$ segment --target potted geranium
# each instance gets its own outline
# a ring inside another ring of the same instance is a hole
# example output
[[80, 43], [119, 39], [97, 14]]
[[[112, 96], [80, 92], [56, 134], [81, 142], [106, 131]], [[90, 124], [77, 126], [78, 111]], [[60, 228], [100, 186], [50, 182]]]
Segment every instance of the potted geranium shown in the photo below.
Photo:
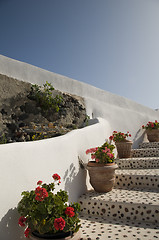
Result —
[[21, 216], [19, 219], [19, 225], [26, 228], [24, 232], [25, 236], [33, 240], [41, 238], [46, 239], [70, 239], [72, 240], [80, 238], [79, 233], [79, 226], [80, 228], [78, 214], [80, 210], [80, 205], [77, 203], [69, 204], [67, 203], [68, 199], [68, 195], [66, 191], [60, 190], [56, 193], [54, 193], [55, 183], [60, 184], [60, 177], [57, 173], [53, 175], [54, 182], [47, 184], [40, 181], [37, 182], [37, 186], [34, 190], [22, 192], [22, 198], [18, 205], [18, 211]]
[[117, 150], [119, 158], [129, 158], [131, 157], [132, 141], [128, 140], [127, 137], [131, 137], [131, 135], [127, 130], [127, 133], [117, 132], [118, 131], [113, 131], [113, 133], [109, 138], [112, 142], [112, 139], [115, 143]]
[[87, 165], [87, 170], [89, 171], [90, 181], [90, 182], [92, 186], [96, 192], [107, 192], [111, 191], [114, 185], [115, 181], [115, 169], [118, 168], [117, 164], [114, 163], [114, 155], [113, 151], [115, 147], [113, 145], [106, 142], [100, 147], [97, 147], [88, 149], [86, 150], [86, 154], [91, 154], [92, 161], [89, 161]]
[[148, 137], [149, 142], [159, 142], [159, 123], [156, 119], [155, 122], [151, 122], [149, 121], [146, 125], [142, 125], [142, 128], [145, 129], [146, 129], [147, 139]]

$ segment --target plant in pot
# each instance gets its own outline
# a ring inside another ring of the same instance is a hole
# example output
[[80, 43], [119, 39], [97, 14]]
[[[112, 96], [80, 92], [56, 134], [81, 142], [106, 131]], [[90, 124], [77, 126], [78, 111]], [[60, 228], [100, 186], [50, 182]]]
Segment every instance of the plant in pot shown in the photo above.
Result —
[[69, 239], [73, 240], [76, 239], [80, 239], [80, 234], [79, 230], [80, 226], [79, 221], [78, 214], [80, 210], [80, 206], [78, 203], [68, 204], [68, 195], [66, 191], [60, 190], [54, 194], [55, 184], [60, 184], [60, 176], [57, 174], [53, 174], [54, 182], [47, 184], [40, 181], [37, 182], [37, 186], [34, 190], [22, 192], [22, 198], [18, 205], [18, 211], [21, 216], [19, 219], [19, 225], [26, 228], [24, 232], [25, 237], [27, 237], [33, 240], [36, 239]]
[[149, 121], [146, 125], [142, 125], [142, 128], [145, 129], [146, 129], [147, 139], [148, 137], [149, 142], [159, 142], [159, 123], [156, 119], [155, 122], [151, 122]]
[[91, 148], [86, 150], [86, 154], [91, 154], [91, 157], [92, 161], [89, 161], [87, 165], [87, 169], [89, 173], [90, 178], [90, 182], [92, 186], [96, 192], [107, 192], [111, 191], [115, 183], [115, 169], [119, 168], [118, 167], [117, 164], [114, 163], [114, 155], [113, 151], [115, 147], [113, 145], [106, 142], [100, 147]]
[[118, 131], [113, 131], [113, 133], [109, 138], [112, 142], [112, 139], [115, 143], [117, 150], [119, 159], [120, 158], [129, 158], [131, 157], [132, 141], [126, 139], [127, 137], [131, 137], [131, 135], [127, 130], [127, 133], [117, 132]]

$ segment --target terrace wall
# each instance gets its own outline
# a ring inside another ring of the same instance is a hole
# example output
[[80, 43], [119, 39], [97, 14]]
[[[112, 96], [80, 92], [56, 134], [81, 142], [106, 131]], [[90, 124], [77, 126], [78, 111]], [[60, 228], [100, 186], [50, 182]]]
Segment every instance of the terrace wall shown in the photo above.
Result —
[[143, 141], [144, 136], [144, 132], [140, 127], [148, 121], [153, 121], [159, 118], [159, 112], [156, 111], [125, 98], [94, 87], [67, 77], [44, 70], [31, 65], [8, 58], [0, 55], [0, 73], [23, 81], [41, 85], [47, 81], [51, 83], [57, 89], [84, 97], [86, 105], [87, 113], [91, 118], [97, 118], [97, 123], [89, 126], [82, 129], [74, 130], [66, 135], [50, 139], [32, 142], [16, 143], [0, 145], [1, 160], [0, 161], [1, 202], [0, 217], [0, 240], [23, 239], [23, 230], [18, 227], [17, 222], [18, 216], [16, 208], [17, 204], [21, 198], [20, 193], [25, 190], [30, 190], [36, 187], [36, 182], [39, 180], [50, 182], [53, 173], [57, 173], [61, 175], [62, 183], [59, 188], [65, 188], [69, 193], [69, 201], [76, 201], [81, 194], [90, 188], [86, 171], [80, 168], [79, 163], [79, 157], [85, 162], [89, 161], [84, 151], [88, 148], [101, 145], [109, 137], [113, 130], [119, 130], [124, 132], [129, 131], [132, 135], [132, 139], [134, 142], [133, 148], [137, 147], [139, 143]]

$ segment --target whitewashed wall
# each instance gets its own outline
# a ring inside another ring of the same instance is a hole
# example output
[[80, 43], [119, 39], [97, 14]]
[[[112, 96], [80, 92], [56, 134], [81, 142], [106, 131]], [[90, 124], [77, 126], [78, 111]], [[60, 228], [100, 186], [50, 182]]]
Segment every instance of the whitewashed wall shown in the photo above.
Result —
[[92, 118], [98, 118], [98, 123], [79, 130], [75, 130], [63, 136], [55, 138], [33, 142], [19, 143], [0, 145], [0, 154], [1, 158], [0, 163], [1, 202], [0, 215], [0, 240], [23, 239], [23, 235], [17, 224], [18, 217], [16, 208], [17, 204], [21, 197], [20, 195], [23, 190], [29, 190], [35, 187], [38, 180], [50, 182], [53, 173], [57, 173], [61, 175], [63, 181], [59, 188], [66, 189], [69, 193], [70, 201], [77, 201], [78, 197], [89, 188], [88, 177], [86, 180], [86, 171], [79, 168], [78, 156], [86, 162], [88, 157], [84, 153], [87, 148], [101, 145], [110, 135], [113, 130], [128, 131], [132, 134], [133, 146], [137, 147], [139, 142], [143, 141], [143, 130], [141, 130], [141, 126], [150, 120], [159, 119], [159, 113], [151, 109], [124, 98], [83, 83], [36, 67], [31, 65], [14, 60], [0, 55], [0, 73], [17, 79], [41, 85], [47, 81], [52, 83], [55, 88], [60, 90], [78, 95], [84, 97], [87, 109], [87, 114]]

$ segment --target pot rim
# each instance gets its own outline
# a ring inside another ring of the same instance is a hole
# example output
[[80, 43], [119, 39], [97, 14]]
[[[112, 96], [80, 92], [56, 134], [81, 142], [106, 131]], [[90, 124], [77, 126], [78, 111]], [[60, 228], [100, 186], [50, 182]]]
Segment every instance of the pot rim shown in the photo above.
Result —
[[90, 167], [90, 169], [94, 168], [101, 169], [105, 168], [106, 169], [113, 168], [114, 169], [118, 168], [118, 166], [115, 162], [111, 163], [103, 164], [105, 163], [97, 163], [93, 161], [89, 161], [87, 165], [87, 169], [89, 169]]

